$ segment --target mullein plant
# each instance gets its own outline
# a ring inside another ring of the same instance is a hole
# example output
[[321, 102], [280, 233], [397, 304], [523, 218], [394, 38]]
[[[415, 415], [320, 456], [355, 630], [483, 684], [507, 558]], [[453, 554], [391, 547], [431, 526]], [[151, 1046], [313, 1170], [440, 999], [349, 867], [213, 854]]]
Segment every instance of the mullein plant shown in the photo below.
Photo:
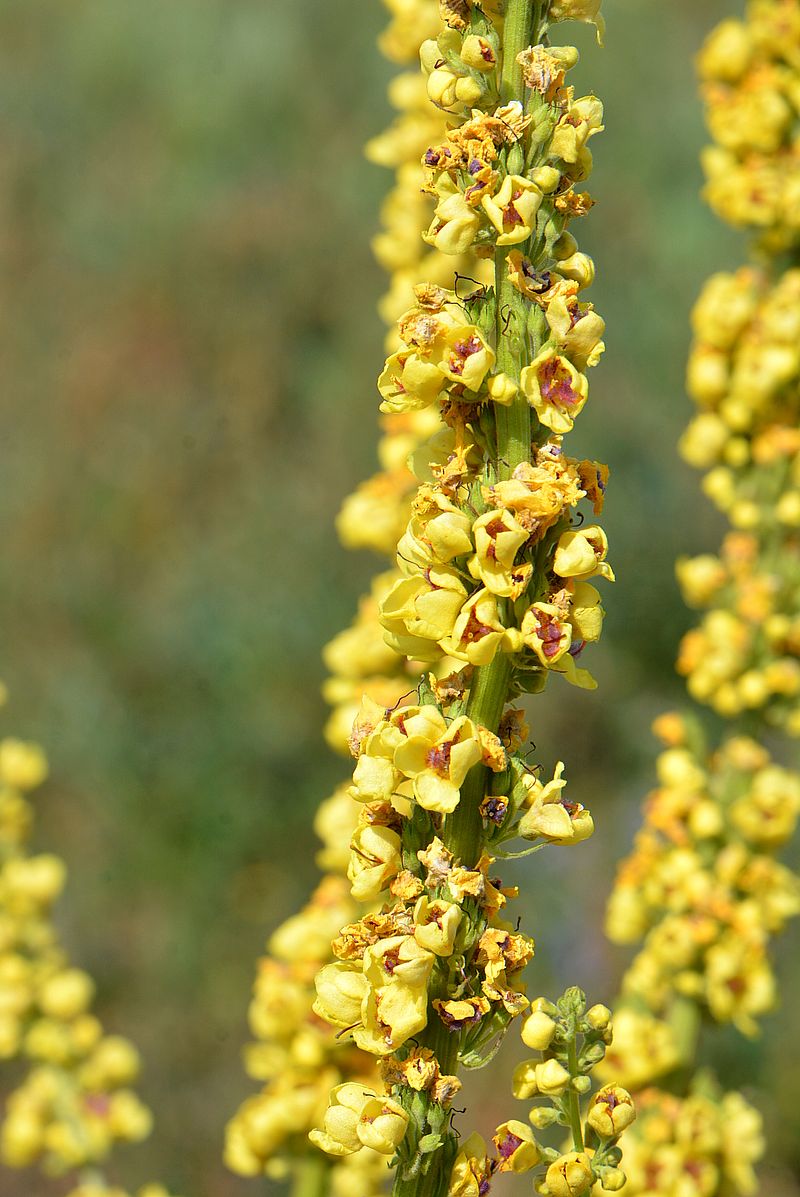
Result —
[[[58, 1193], [68, 1184], [68, 1197], [128, 1197], [127, 1191], [113, 1183], [107, 1161], [116, 1143], [141, 1142], [151, 1131], [152, 1116], [132, 1089], [141, 1068], [137, 1051], [127, 1039], [107, 1033], [91, 1010], [95, 986], [87, 973], [71, 965], [53, 923], [53, 907], [66, 881], [66, 868], [58, 856], [29, 849], [35, 814], [30, 796], [48, 776], [46, 759], [38, 745], [12, 738], [0, 739], [0, 1061], [22, 1063], [26, 1071], [5, 1100], [0, 1123], [0, 1168], [38, 1169], [44, 1176], [59, 1180]], [[170, 1197], [163, 1185], [153, 1184], [138, 1190], [137, 1197]]]
[[[254, 986], [247, 1070], [264, 1088], [245, 1102], [227, 1128], [226, 1162], [241, 1174], [291, 1175], [297, 1192], [371, 1193], [393, 1184], [397, 1193], [485, 1194], [494, 1173], [531, 1171], [541, 1193], [580, 1195], [602, 1178], [610, 1192], [623, 1183], [617, 1139], [634, 1117], [629, 1095], [612, 1083], [591, 1097], [591, 1073], [611, 1039], [610, 1012], [571, 989], [556, 1003], [525, 998], [520, 977], [534, 944], [500, 917], [511, 896], [489, 872], [516, 835], [540, 846], [577, 843], [593, 831], [590, 813], [564, 797], [563, 765], [544, 781], [526, 763], [524, 718], [510, 703], [521, 691], [541, 691], [553, 670], [577, 685], [595, 685], [577, 657], [600, 634], [603, 608], [590, 578], [612, 578], [603, 530], [574, 516], [583, 499], [599, 515], [608, 472], [602, 464], [567, 458], [560, 443], [587, 399], [585, 371], [602, 353], [603, 322], [577, 294], [593, 280], [593, 263], [580, 252], [566, 225], [592, 206], [586, 193], [575, 189], [592, 167], [587, 142], [601, 127], [602, 108], [594, 97], [576, 98], [564, 79], [578, 52], [546, 47], [547, 24], [565, 19], [600, 22], [597, 2], [489, 5], [391, 0], [392, 23], [380, 41], [386, 56], [404, 64], [419, 54], [424, 71], [397, 76], [389, 94], [399, 114], [391, 128], [368, 145], [369, 157], [396, 170], [374, 250], [392, 278], [380, 312], [394, 327], [388, 336], [389, 359], [378, 383], [382, 398], [381, 471], [345, 502], [337, 524], [347, 547], [368, 547], [396, 558], [360, 603], [357, 619], [327, 647], [328, 741], [357, 757], [354, 777], [322, 805], [316, 821], [325, 876], [308, 906], [274, 933]], [[498, 1128], [490, 1147], [473, 1135], [460, 1148], [449, 1118], [460, 1066], [475, 1067], [490, 1059], [512, 1017], [527, 1012], [523, 1041], [539, 1055], [516, 1070], [515, 1096], [537, 1102], [528, 1124], [513, 1119]], [[564, 1150], [538, 1141], [536, 1130], [563, 1125], [572, 1137]]]
[[699, 1036], [704, 1025], [731, 1023], [745, 1036], [756, 1036], [760, 1019], [775, 1006], [776, 985], [770, 958], [771, 940], [800, 909], [800, 880], [777, 857], [794, 832], [800, 807], [800, 776], [768, 752], [762, 739], [800, 736], [800, 268], [800, 9], [795, 0], [750, 0], [744, 20], [725, 20], [710, 34], [697, 61], [713, 145], [705, 150], [706, 198], [719, 217], [752, 235], [752, 265], [710, 278], [694, 309], [687, 389], [699, 409], [680, 443], [686, 461], [705, 472], [702, 489], [731, 523], [720, 552], [678, 561], [677, 574], [687, 603], [706, 612], [682, 642], [678, 662], [691, 696], [731, 722], [730, 729], [712, 749], [696, 716], [668, 714], [655, 721], [664, 749], [658, 761], [658, 787], [648, 800], [633, 852], [623, 864], [608, 909], [608, 930], [613, 941], [642, 945], [624, 978], [614, 1046], [604, 1064], [636, 1092], [641, 1118], [625, 1145], [630, 1193], [690, 1196], [755, 1192], [753, 1165], [763, 1151], [761, 1118], [739, 1093], [723, 1094], [707, 1072], [694, 1073]]
[[[594, 96], [577, 97], [565, 80], [578, 51], [548, 45], [548, 27], [570, 18], [601, 25], [598, 0], [508, 0], [506, 4], [443, 0], [437, 33], [420, 46], [425, 94], [421, 120], [436, 119], [437, 131], [422, 148], [423, 188], [435, 206], [422, 240], [438, 257], [397, 242], [378, 238], [378, 254], [399, 271], [384, 310], [408, 290], [410, 260], [420, 270], [378, 383], [387, 435], [428, 436], [408, 452], [415, 487], [395, 551], [397, 569], [379, 578], [356, 623], [327, 650], [337, 674], [327, 693], [337, 706], [328, 734], [336, 742], [346, 727], [355, 766], [351, 783], [324, 806], [318, 829], [330, 836], [324, 856], [338, 858], [345, 802], [358, 804], [345, 866], [358, 913], [340, 928], [316, 977], [312, 1017], [302, 1024], [322, 1042], [326, 1023], [332, 1035], [309, 1068], [309, 1088], [338, 1074], [308, 1140], [332, 1165], [310, 1157], [300, 1166], [290, 1131], [271, 1136], [288, 1062], [297, 1076], [296, 1027], [268, 1027], [252, 1051], [251, 1072], [268, 1083], [229, 1127], [228, 1160], [243, 1172], [295, 1161], [300, 1191], [340, 1186], [337, 1170], [362, 1161], [376, 1188], [391, 1182], [397, 1195], [484, 1194], [500, 1172], [530, 1173], [537, 1191], [555, 1197], [617, 1191], [624, 1183], [618, 1139], [636, 1115], [628, 1092], [612, 1082], [594, 1091], [591, 1075], [611, 1040], [611, 1013], [571, 988], [557, 1001], [527, 1000], [521, 978], [534, 942], [505, 919], [515, 893], [495, 876], [497, 861], [552, 845], [576, 845], [594, 830], [590, 812], [566, 797], [562, 763], [549, 778], [529, 766], [525, 720], [513, 702], [523, 692], [540, 693], [554, 672], [576, 686], [595, 687], [580, 655], [600, 635], [603, 613], [597, 579], [613, 580], [605, 534], [593, 518], [601, 513], [608, 470], [600, 463], [569, 458], [562, 443], [588, 398], [586, 371], [602, 354], [603, 321], [580, 296], [594, 269], [567, 227], [593, 206], [581, 185], [591, 172], [590, 138], [602, 129], [602, 106]], [[476, 1133], [460, 1142], [450, 1120], [462, 1070], [489, 1062], [513, 1018], [524, 1014], [523, 1043], [537, 1055], [519, 1065], [513, 1082], [517, 1099], [535, 1104], [526, 1123], [512, 1117], [497, 1128], [489, 1146]], [[385, 502], [379, 534], [362, 526], [387, 494], [387, 470], [346, 504], [339, 526], [348, 542], [383, 548], [398, 507]], [[272, 946], [288, 976], [307, 948], [292, 921]], [[397, 195], [420, 175], [398, 170], [398, 188], [383, 215], [389, 226], [406, 215]], [[420, 100], [420, 85], [405, 79], [394, 91], [408, 101], [401, 124]], [[257, 987], [252, 1015], [272, 1004], [277, 1022], [280, 988], [265, 1002]], [[399, 695], [375, 695], [389, 679], [403, 687]], [[397, 141], [408, 147], [415, 139], [396, 127]], [[407, 31], [416, 5], [403, 5]], [[477, 259], [467, 278], [459, 264]], [[372, 156], [387, 152], [380, 138]]]

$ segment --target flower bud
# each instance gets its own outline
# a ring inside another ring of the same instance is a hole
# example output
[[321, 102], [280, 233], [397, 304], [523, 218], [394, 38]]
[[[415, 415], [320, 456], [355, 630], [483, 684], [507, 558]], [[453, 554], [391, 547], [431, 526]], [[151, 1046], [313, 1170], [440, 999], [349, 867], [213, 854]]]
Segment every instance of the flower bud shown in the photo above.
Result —
[[360, 1021], [362, 1004], [369, 987], [368, 983], [361, 970], [343, 962], [335, 962], [323, 967], [318, 974], [315, 981], [317, 996], [312, 1008], [321, 1018], [335, 1026], [348, 1027]]
[[11, 738], [0, 741], [0, 778], [11, 787], [25, 791], [36, 788], [47, 778], [48, 768], [46, 759], [41, 749], [34, 743]]
[[603, 1043], [595, 1042], [586, 1047], [581, 1054], [581, 1061], [585, 1066], [590, 1067], [597, 1063], [605, 1057], [605, 1047]]
[[489, 378], [487, 388], [490, 398], [496, 403], [506, 406], [510, 405], [518, 392], [518, 385], [506, 373], [500, 373]]
[[94, 992], [94, 984], [91, 978], [81, 970], [73, 968], [64, 970], [51, 977], [42, 985], [39, 995], [39, 1004], [43, 1012], [51, 1017], [66, 1021], [73, 1019], [85, 1011], [91, 1002]]
[[553, 254], [556, 260], [560, 262], [573, 256], [578, 250], [578, 243], [574, 236], [570, 232], [564, 231], [553, 245]]
[[455, 87], [455, 93], [457, 102], [466, 106], [472, 106], [478, 103], [484, 93], [484, 89], [478, 81], [468, 75], [458, 78]]
[[559, 1115], [557, 1110], [551, 1107], [543, 1107], [533, 1107], [529, 1114], [529, 1120], [536, 1129], [543, 1130], [547, 1129], [556, 1123]]
[[547, 1014], [542, 1011], [533, 1011], [525, 1020], [521, 1029], [521, 1037], [526, 1046], [533, 1050], [544, 1051], [549, 1047], [557, 1028], [555, 1021]]
[[595, 268], [593, 260], [586, 253], [576, 253], [571, 256], [560, 261], [558, 265], [559, 272], [566, 278], [576, 282], [581, 290], [590, 287], [595, 277]]
[[[561, 179], [561, 172], [554, 167], [550, 166], [542, 166], [534, 169], [530, 172], [530, 177], [543, 194], [550, 194], [555, 191], [559, 184]], [[561, 269], [559, 265], [560, 273]]]
[[570, 1073], [555, 1059], [549, 1059], [535, 1066], [534, 1073], [537, 1092], [547, 1096], [557, 1096], [563, 1093], [570, 1084]]
[[437, 68], [431, 72], [427, 80], [427, 94], [432, 103], [439, 107], [450, 108], [456, 103], [456, 86], [459, 80], [457, 76], [447, 69]]
[[596, 1004], [589, 1009], [586, 1014], [586, 1018], [591, 1028], [594, 1030], [602, 1031], [607, 1029], [611, 1022], [612, 1014], [608, 1007], [601, 1004]]
[[484, 37], [472, 34], [465, 37], [461, 50], [461, 59], [467, 67], [482, 72], [490, 72], [497, 66], [497, 56], [490, 42]]
[[626, 1183], [627, 1178], [624, 1172], [618, 1168], [609, 1168], [602, 1171], [601, 1178], [601, 1182], [603, 1190], [609, 1192], [615, 1192], [621, 1190]]

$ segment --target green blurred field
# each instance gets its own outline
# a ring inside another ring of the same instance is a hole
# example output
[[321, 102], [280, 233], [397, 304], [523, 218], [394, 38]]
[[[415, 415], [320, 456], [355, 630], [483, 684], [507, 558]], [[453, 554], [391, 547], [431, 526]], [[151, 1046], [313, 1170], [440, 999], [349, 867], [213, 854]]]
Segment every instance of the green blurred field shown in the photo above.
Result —
[[[223, 1123], [249, 1089], [238, 1059], [254, 962], [268, 931], [300, 902], [314, 876], [310, 813], [345, 770], [322, 746], [319, 648], [349, 617], [373, 563], [348, 557], [336, 546], [332, 521], [341, 498], [371, 469], [382, 333], [374, 308], [382, 281], [367, 248], [387, 178], [361, 160], [360, 147], [389, 115], [382, 95], [390, 70], [373, 49], [384, 15], [377, 0], [346, 5], [245, 0], [1, 0], [0, 17], [0, 614], [3, 674], [13, 697], [2, 730], [42, 740], [51, 756], [53, 780], [41, 800], [38, 844], [66, 855], [72, 880], [59, 914], [74, 957], [98, 979], [103, 1019], [138, 1040], [148, 1061], [144, 1090], [158, 1117], [152, 1142], [120, 1157], [125, 1183], [159, 1177], [188, 1197], [244, 1195], [264, 1188], [226, 1175], [219, 1160]], [[717, 0], [608, 0], [608, 47], [600, 53], [581, 29], [581, 83], [607, 102], [607, 133], [595, 146], [597, 204], [583, 236], [599, 267], [593, 299], [609, 323], [608, 351], [575, 439], [576, 451], [607, 459], [614, 470], [607, 520], [617, 575], [602, 649], [594, 657], [602, 698], [555, 687], [533, 707], [533, 735], [543, 762], [565, 757], [574, 793], [593, 808], [599, 834], [582, 852], [568, 900], [558, 880], [563, 859], [535, 857], [522, 872], [538, 949], [537, 990], [579, 981], [596, 1001], [610, 997], [623, 958], [603, 946], [598, 924], [614, 861], [627, 847], [653, 769], [649, 719], [682, 694], [670, 668], [679, 634], [689, 623], [672, 578], [674, 556], [716, 544], [720, 526], [672, 447], [690, 411], [681, 387], [689, 305], [708, 271], [740, 261], [742, 242], [719, 227], [698, 200], [702, 128], [690, 61], [704, 31], [731, 7]], [[766, 1089], [775, 1124], [775, 1161], [800, 1170], [800, 1082], [784, 1045], [792, 1027], [790, 998], [757, 1047], [721, 1035], [713, 1050], [733, 1079]], [[1, 1178], [8, 1197], [45, 1193], [43, 1181]], [[797, 993], [796, 936], [782, 944], [782, 972]], [[796, 1193], [776, 1176], [764, 1192]]]

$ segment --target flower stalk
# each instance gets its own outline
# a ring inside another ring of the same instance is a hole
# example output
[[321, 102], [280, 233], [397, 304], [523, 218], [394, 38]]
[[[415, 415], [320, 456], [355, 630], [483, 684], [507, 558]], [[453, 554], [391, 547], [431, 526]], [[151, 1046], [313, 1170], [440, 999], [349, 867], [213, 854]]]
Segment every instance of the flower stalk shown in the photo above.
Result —
[[[601, 599], [590, 578], [613, 579], [605, 534], [576, 511], [582, 500], [601, 513], [608, 470], [599, 463], [568, 458], [562, 443], [589, 396], [585, 372], [602, 354], [603, 321], [578, 295], [593, 279], [593, 268], [566, 227], [591, 209], [590, 196], [576, 188], [590, 173], [589, 139], [602, 129], [602, 107], [592, 95], [577, 99], [565, 80], [578, 51], [548, 45], [547, 26], [557, 20], [601, 21], [594, 0], [555, 0], [551, 3], [442, 0], [442, 27], [419, 51], [428, 98], [449, 120], [421, 156], [435, 213], [422, 239], [441, 255], [493, 263], [493, 275], [467, 292], [457, 270], [453, 289], [426, 280], [417, 284], [378, 384], [385, 417], [438, 413], [439, 429], [410, 457], [417, 488], [397, 551], [397, 576], [378, 602], [386, 642], [417, 678], [416, 690], [390, 706], [366, 697], [348, 737], [355, 764], [349, 795], [362, 805], [347, 875], [364, 877], [364, 844], [380, 838], [386, 851], [357, 896], [377, 903], [333, 939], [333, 958], [318, 974], [316, 1012], [378, 1062], [385, 1089], [374, 1098], [348, 1084], [336, 1086], [311, 1142], [338, 1159], [370, 1147], [393, 1162], [395, 1197], [443, 1197], [474, 1181], [482, 1193], [495, 1172], [536, 1170], [537, 1192], [577, 1197], [601, 1179], [620, 1187], [618, 1127], [605, 1145], [584, 1131], [581, 1099], [591, 1093], [590, 1071], [604, 1053], [579, 991], [569, 991], [556, 1010], [554, 1049], [532, 1091], [558, 1098], [551, 1122], [572, 1127], [579, 1149], [565, 1156], [515, 1120], [498, 1128], [492, 1154], [473, 1135], [461, 1151], [451, 1124], [450, 1106], [461, 1085], [459, 1070], [488, 1064], [512, 1020], [528, 1008], [520, 976], [533, 954], [533, 942], [499, 915], [514, 894], [489, 872], [515, 837], [538, 847], [577, 844], [594, 830], [589, 811], [564, 797], [563, 764], [547, 782], [525, 760], [527, 729], [521, 710], [509, 705], [523, 691], [539, 693], [555, 672], [574, 685], [594, 688], [594, 680], [576, 661], [602, 627]], [[595, 1054], [578, 1055], [577, 1035], [594, 1037]]]

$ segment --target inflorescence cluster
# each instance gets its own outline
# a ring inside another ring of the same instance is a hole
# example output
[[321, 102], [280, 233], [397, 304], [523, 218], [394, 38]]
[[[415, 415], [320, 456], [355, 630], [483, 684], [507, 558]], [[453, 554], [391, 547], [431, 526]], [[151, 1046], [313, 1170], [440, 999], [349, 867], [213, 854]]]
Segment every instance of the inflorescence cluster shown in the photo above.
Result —
[[[355, 622], [326, 648], [329, 742], [355, 757], [353, 776], [319, 810], [320, 863], [328, 874], [306, 910], [278, 930], [255, 983], [248, 1071], [265, 1086], [228, 1125], [227, 1162], [243, 1173], [317, 1170], [320, 1191], [345, 1192], [354, 1168], [376, 1193], [394, 1171], [395, 1194], [479, 1196], [501, 1172], [531, 1172], [537, 1192], [562, 1197], [621, 1188], [619, 1137], [635, 1117], [630, 1095], [612, 1081], [593, 1092], [593, 1073], [611, 1042], [611, 1013], [571, 988], [555, 1003], [527, 998], [521, 976], [535, 946], [507, 917], [515, 893], [496, 876], [502, 859], [551, 845], [577, 845], [594, 831], [590, 812], [566, 796], [562, 763], [550, 778], [528, 764], [528, 728], [514, 698], [543, 690], [553, 672], [578, 686], [595, 687], [583, 653], [601, 635], [603, 612], [597, 580], [613, 580], [601, 515], [608, 472], [602, 463], [569, 457], [563, 443], [588, 398], [587, 372], [602, 355], [604, 322], [583, 297], [595, 271], [568, 228], [593, 206], [583, 185], [592, 168], [590, 139], [602, 129], [602, 106], [594, 96], [576, 97], [566, 78], [579, 56], [573, 47], [548, 45], [548, 26], [569, 18], [601, 25], [598, 0], [393, 2], [383, 49], [398, 62], [418, 54], [423, 71], [395, 78], [389, 94], [400, 115], [367, 152], [397, 172], [374, 249], [393, 277], [381, 311], [394, 325], [378, 386], [382, 412], [381, 471], [345, 502], [337, 525], [346, 546], [373, 548], [393, 558], [360, 604]], [[511, 1120], [497, 1128], [489, 1146], [478, 1134], [459, 1140], [450, 1122], [461, 1070], [489, 1062], [510, 1022], [521, 1014], [524, 1044], [539, 1054], [516, 1070], [514, 1096], [535, 1103], [527, 1123]], [[311, 1120], [309, 1143], [298, 1132]]]
[[800, 129], [800, 12], [794, 0], [749, 0], [745, 20], [725, 20], [709, 35], [697, 61], [713, 145], [703, 155], [708, 201], [721, 218], [752, 233], [754, 265], [710, 278], [694, 309], [687, 388], [698, 409], [680, 445], [687, 462], [705, 471], [703, 490], [730, 521], [720, 552], [678, 561], [678, 577], [688, 605], [705, 610], [700, 624], [684, 636], [677, 664], [692, 697], [732, 722], [731, 730], [711, 749], [696, 716], [663, 715], [654, 726], [665, 747], [658, 761], [658, 788], [649, 796], [633, 852], [622, 865], [608, 909], [608, 933], [616, 942], [641, 944], [624, 980], [615, 1043], [605, 1064], [636, 1092], [641, 1118], [627, 1141], [626, 1161], [631, 1197], [657, 1192], [669, 1197], [755, 1192], [753, 1165], [764, 1149], [760, 1115], [737, 1092], [724, 1095], [707, 1073], [693, 1073], [698, 1036], [704, 1023], [730, 1023], [750, 1037], [777, 1000], [770, 941], [800, 909], [800, 880], [777, 857], [794, 833], [800, 807], [800, 777], [760, 743], [769, 731], [800, 735], [800, 272], [797, 268]]
[[[149, 1135], [153, 1118], [132, 1088], [140, 1069], [139, 1053], [125, 1037], [106, 1033], [92, 1009], [95, 987], [88, 973], [71, 965], [53, 923], [53, 907], [64, 886], [67, 868], [58, 856], [30, 851], [34, 814], [30, 795], [47, 777], [47, 761], [38, 745], [7, 737], [0, 741], [0, 1060], [22, 1062], [27, 1071], [6, 1100], [0, 1127], [0, 1164], [16, 1169], [38, 1168], [49, 1177], [67, 1177], [72, 1184], [67, 1197], [129, 1197], [105, 1175], [105, 1163], [116, 1144], [140, 1142]], [[170, 1197], [163, 1185], [153, 1184], [138, 1190], [137, 1197]]]

